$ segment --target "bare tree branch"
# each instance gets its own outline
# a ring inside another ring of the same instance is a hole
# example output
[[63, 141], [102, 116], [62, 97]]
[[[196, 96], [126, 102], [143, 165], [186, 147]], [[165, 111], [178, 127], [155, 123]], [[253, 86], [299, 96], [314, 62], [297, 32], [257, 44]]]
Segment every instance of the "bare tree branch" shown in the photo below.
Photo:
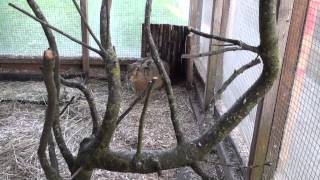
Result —
[[[254, 49], [259, 53], [263, 63], [263, 68], [261, 76], [257, 80], [235, 103], [226, 113], [219, 117], [218, 121], [198, 138], [188, 142], [184, 140], [177, 117], [176, 105], [169, 77], [166, 73], [153, 40], [150, 28], [150, 20], [152, 0], [147, 0], [146, 6], [145, 17], [146, 30], [151, 50], [152, 56], [165, 83], [169, 103], [171, 118], [177, 139], [178, 145], [170, 149], [160, 150], [154, 151], [140, 150], [139, 157], [139, 161], [142, 165], [138, 167], [132, 163], [136, 156], [135, 152], [124, 151], [124, 152], [119, 151], [115, 152], [108, 147], [117, 125], [118, 115], [120, 107], [121, 95], [120, 70], [118, 59], [111, 43], [110, 32], [110, 14], [111, 0], [103, 0], [101, 8], [101, 21], [100, 25], [101, 35], [101, 44], [106, 51], [102, 52], [98, 50], [106, 65], [106, 71], [108, 78], [108, 85], [109, 95], [105, 115], [101, 126], [96, 135], [89, 138], [85, 138], [80, 145], [78, 156], [74, 161], [71, 153], [71, 161], [76, 163], [72, 166], [68, 165], [71, 172], [76, 175], [72, 176], [76, 179], [90, 179], [93, 169], [98, 168], [121, 172], [129, 172], [148, 173], [190, 165], [204, 158], [205, 155], [241, 122], [241, 121], [267, 92], [271, 87], [273, 82], [276, 78], [279, 70], [278, 64], [279, 58], [276, 31], [276, 19], [274, 14], [276, 5], [274, 0], [260, 0], [260, 13], [259, 15], [261, 44], [258, 49]], [[43, 72], [48, 95], [48, 107], [46, 113], [46, 117], [38, 151], [40, 163], [43, 168], [48, 179], [61, 179], [58, 173], [50, 164], [47, 157], [46, 150], [52, 125], [54, 130], [57, 143], [63, 155], [69, 155], [63, 150], [68, 150], [63, 139], [59, 122], [57, 117], [59, 117], [58, 104], [58, 93], [53, 73], [54, 65], [54, 51], [52, 56], [47, 50], [44, 57], [44, 67]], [[243, 43], [239, 41], [234, 45], [244, 48]], [[64, 157], [68, 164], [68, 157]]]
[[[52, 30], [46, 26], [42, 24], [41, 25], [43, 30], [46, 36], [50, 49], [54, 52], [56, 57], [55, 58], [54, 76], [57, 92], [57, 96], [59, 100], [60, 94], [60, 81], [59, 77], [60, 65], [59, 53], [57, 47], [56, 41], [54, 36]], [[34, 0], [27, 0], [29, 6], [32, 10], [34, 13], [36, 17], [47, 23], [48, 23], [45, 17], [37, 4]]]
[[54, 80], [54, 55], [53, 51], [49, 49], [44, 52], [43, 59], [43, 67], [42, 72], [44, 80], [48, 95], [48, 105], [46, 110], [45, 119], [44, 125], [40, 140], [40, 144], [38, 150], [38, 155], [40, 163], [44, 171], [47, 178], [50, 179], [61, 179], [60, 175], [59, 174], [50, 164], [47, 158], [46, 151], [47, 145], [50, 137], [51, 129], [52, 125], [55, 120], [55, 115], [58, 102], [58, 100], [56, 88]]
[[99, 50], [94, 48], [89, 45], [78, 40], [70, 35], [55, 27], [40, 19], [34, 16], [28, 12], [22, 9], [11, 3], [9, 3], [9, 7], [10, 6], [26, 15], [31, 18], [45, 26], [48, 27], [53, 30], [69, 39], [74, 42], [79, 44], [100, 55], [104, 54]]
[[151, 54], [161, 76], [164, 82], [168, 100], [170, 109], [171, 116], [171, 120], [174, 128], [175, 134], [178, 144], [184, 142], [183, 134], [181, 130], [180, 123], [177, 117], [175, 97], [174, 96], [172, 87], [170, 79], [165, 69], [160, 57], [153, 38], [152, 35], [150, 25], [150, 19], [152, 8], [152, 0], [147, 0], [145, 10], [145, 31], [147, 34], [148, 38], [148, 42], [150, 46], [151, 52]]
[[[268, 91], [271, 87], [278, 74], [279, 68], [279, 55], [278, 42], [276, 30], [276, 19], [274, 11], [276, 6], [275, 0], [260, 0], [259, 12], [260, 32], [261, 43], [259, 47], [259, 53], [263, 63], [263, 69], [261, 75], [258, 79], [235, 103], [228, 111], [219, 118], [213, 126], [206, 131], [198, 138], [190, 142], [186, 142], [179, 144], [173, 149], [154, 151], [141, 151], [140, 161], [142, 164], [138, 170], [131, 163], [135, 156], [135, 154], [131, 152], [114, 152], [110, 150], [104, 151], [104, 155], [100, 155], [100, 160], [95, 161], [95, 168], [100, 168], [114, 171], [148, 173], [156, 171], [152, 159], [158, 159], [161, 169], [170, 169], [189, 165], [204, 158], [207, 153], [211, 151], [212, 147], [222, 141], [226, 135], [230, 133], [252, 109], [257, 103]], [[148, 2], [146, 6], [150, 6]]]
[[76, 1], [77, 0], [72, 0], [78, 12], [81, 17], [83, 23], [84, 23], [88, 30], [91, 35], [95, 41], [96, 43], [99, 47], [101, 51], [105, 52], [105, 51], [102, 45], [98, 39], [93, 32], [88, 23], [86, 20], [86, 19], [85, 15], [84, 15]]
[[246, 50], [252, 51], [253, 52], [258, 53], [258, 47], [252, 46], [245, 43], [239, 40], [231, 39], [222, 37], [215, 35], [205, 33], [197, 30], [191, 27], [188, 27], [189, 32], [191, 32], [200, 36], [213, 39], [220, 41], [227, 42], [233, 44], [242, 48]]
[[147, 89], [142, 90], [144, 91], [140, 93], [136, 98], [123, 113], [123, 114], [120, 115], [117, 121], [117, 125], [120, 124], [120, 123], [124, 118], [128, 113], [129, 115], [129, 113], [138, 102], [141, 101], [146, 94], [148, 89], [151, 87], [148, 87], [152, 85], [151, 84], [147, 84], [149, 85], [145, 88]]
[[110, 9], [111, 11], [112, 0], [103, 0], [102, 2], [100, 14], [100, 35], [101, 43], [104, 49], [107, 50], [112, 48], [110, 32]]
[[[67, 165], [68, 165], [69, 169], [72, 168], [74, 161], [73, 155], [72, 154], [66, 145], [63, 137], [62, 132], [60, 125], [59, 112], [59, 107], [58, 104], [55, 108], [54, 119], [55, 119], [52, 125], [54, 125], [52, 127], [56, 141], [62, 155], [66, 161]], [[54, 35], [49, 27], [43, 24], [42, 25], [43, 31], [44, 31], [48, 41], [50, 48], [53, 51], [53, 55], [55, 60], [54, 75], [54, 79], [56, 90], [58, 101], [59, 101], [60, 90], [59, 67], [60, 66], [59, 59], [59, 55]], [[30, 7], [31, 8], [38, 19], [47, 24], [48, 24], [46, 19], [41, 11], [39, 7], [34, 0], [28, 0], [28, 3]], [[52, 157], [53, 156], [53, 152], [51, 152]]]
[[180, 57], [184, 59], [198, 58], [208, 56], [216, 55], [231, 51], [233, 51], [246, 50], [240, 47], [229, 47], [227, 48], [219, 49], [217, 50], [203, 53], [193, 54], [185, 54]]
[[260, 63], [260, 58], [259, 60], [258, 55], [255, 59], [244, 65], [238, 69], [234, 71], [234, 73], [225, 81], [221, 87], [216, 93], [211, 101], [211, 102], [224, 92], [229, 85], [241, 74], [252, 67]]
[[106, 72], [108, 80], [108, 93], [109, 93], [106, 110], [104, 116], [101, 126], [94, 141], [94, 149], [97, 151], [104, 149], [110, 144], [112, 137], [117, 126], [118, 115], [120, 110], [121, 96], [121, 88], [120, 67], [118, 58], [114, 49], [111, 42], [110, 31], [110, 13], [112, 1], [110, 0], [103, 0], [102, 2], [100, 16], [100, 35], [101, 43], [106, 51], [104, 57], [101, 57], [104, 59]]
[[90, 89], [89, 89], [84, 85], [80, 83], [69, 81], [61, 77], [61, 83], [65, 86], [78, 89], [79, 90], [83, 93], [89, 106], [90, 112], [92, 119], [92, 126], [93, 124], [92, 130], [92, 134], [96, 134], [98, 130], [99, 127], [100, 117], [96, 107], [96, 102], [95, 104], [94, 96], [91, 91]]
[[156, 77], [154, 77], [150, 83], [149, 81], [149, 87], [148, 87], [146, 96], [142, 112], [140, 118], [139, 124], [138, 137], [138, 142], [136, 154], [137, 159], [139, 162], [139, 157], [141, 153], [142, 144], [143, 136], [144, 121], [146, 112], [148, 107], [149, 100], [150, 94], [155, 83], [158, 78]]

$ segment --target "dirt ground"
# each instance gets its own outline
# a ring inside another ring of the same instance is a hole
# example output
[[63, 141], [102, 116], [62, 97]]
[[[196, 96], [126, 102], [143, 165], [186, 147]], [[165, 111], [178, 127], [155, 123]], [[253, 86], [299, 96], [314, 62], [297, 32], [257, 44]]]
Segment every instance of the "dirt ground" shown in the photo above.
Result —
[[[43, 172], [38, 161], [36, 152], [42, 129], [45, 109], [46, 93], [43, 82], [30, 82], [0, 82], [0, 172], [0, 179], [45, 179]], [[170, 113], [167, 103], [165, 92], [162, 90], [153, 92], [146, 117], [143, 146], [143, 149], [165, 149], [175, 145], [174, 133], [170, 120]], [[74, 95], [76, 100], [68, 108], [61, 118], [65, 141], [73, 153], [76, 154], [79, 147], [79, 143], [85, 137], [89, 136], [91, 132], [91, 123], [88, 107], [83, 95], [77, 90], [62, 87], [62, 101], [67, 102]], [[134, 151], [137, 143], [137, 138], [138, 122], [142, 108], [142, 104], [140, 102], [120, 124], [113, 138], [111, 145], [112, 149], [125, 149], [130, 151]], [[176, 169], [163, 171], [163, 175], [159, 178], [157, 174], [150, 174], [144, 175], [129, 173], [120, 173], [103, 170], [95, 170], [92, 179], [198, 179], [202, 179], [189, 168], [180, 168]], [[192, 139], [199, 135], [198, 128], [194, 119], [187, 92], [182, 85], [178, 85], [173, 88], [176, 95], [178, 108], [178, 117], [182, 122], [183, 131], [188, 139]], [[98, 111], [103, 114], [105, 107], [105, 103], [108, 97], [106, 82], [102, 81], [92, 81], [90, 84], [96, 99]], [[127, 88], [123, 88], [123, 96], [121, 107], [121, 111], [125, 110], [129, 104], [135, 97], [134, 93], [130, 92]], [[66, 170], [66, 166], [59, 153], [60, 172], [64, 178], [70, 179], [70, 173]], [[208, 170], [214, 174], [214, 169]]]

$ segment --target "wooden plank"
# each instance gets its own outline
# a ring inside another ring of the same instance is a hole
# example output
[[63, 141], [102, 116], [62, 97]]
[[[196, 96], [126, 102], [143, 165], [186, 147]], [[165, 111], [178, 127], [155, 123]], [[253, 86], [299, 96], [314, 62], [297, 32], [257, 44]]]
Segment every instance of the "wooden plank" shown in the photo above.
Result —
[[[205, 99], [204, 106], [205, 109], [208, 109], [215, 92], [215, 86], [217, 67], [217, 61], [219, 60], [219, 56], [215, 55], [217, 56], [211, 56], [208, 61], [207, 68], [207, 79], [204, 98]], [[221, 25], [222, 19], [223, 1], [225, 0], [216, 0], [214, 5], [213, 6], [212, 24], [211, 33], [214, 34], [220, 34]], [[215, 50], [219, 47], [213, 45], [218, 43], [220, 43], [219, 42], [215, 40], [211, 40], [210, 51]]]
[[158, 49], [158, 50], [160, 54], [161, 59], [162, 57], [162, 52], [163, 46], [162, 48], [163, 42], [163, 26], [165, 25], [161, 24], [160, 25], [159, 34]]
[[[296, 64], [298, 59], [299, 49], [301, 41], [305, 19], [305, 15], [307, 11], [308, 0], [281, 0], [279, 5], [278, 26], [278, 30], [280, 53], [280, 63], [282, 67], [281, 75], [279, 75], [272, 88], [265, 97], [262, 103], [260, 103], [258, 109], [261, 109], [260, 114], [257, 115], [256, 124], [254, 137], [250, 152], [249, 165], [260, 165], [269, 160], [273, 161], [277, 159], [279, 154], [279, 150], [274, 150], [274, 148], [279, 149], [282, 137], [282, 132], [284, 128], [284, 123], [286, 118], [277, 118], [280, 117], [285, 117], [287, 116], [280, 113], [287, 113], [283, 110], [289, 107], [283, 107], [279, 108], [277, 102], [278, 99], [285, 96], [286, 99], [289, 103], [290, 96], [284, 94], [290, 92], [294, 76], [292, 72], [294, 68], [288, 68], [288, 67]], [[263, 171], [267, 167], [262, 166], [248, 170], [248, 177], [251, 179], [261, 179], [263, 175]], [[266, 172], [271, 179], [272, 174], [276, 167], [277, 162], [275, 162], [272, 167], [272, 171]], [[280, 132], [281, 135], [277, 137], [277, 141], [272, 139], [272, 133]], [[281, 86], [283, 86], [285, 82], [290, 82], [288, 88], [282, 90]], [[267, 153], [271, 152], [275, 153], [267, 159]]]
[[167, 62], [166, 59], [167, 55], [168, 39], [168, 34], [169, 28], [167, 24], [164, 24], [163, 27], [163, 32], [162, 45], [161, 54], [161, 58]]
[[[193, 67], [194, 69], [193, 59], [191, 58], [189, 59], [187, 59], [187, 66], [186, 70], [187, 74], [186, 72], [187, 79], [186, 81], [187, 89], [191, 89], [193, 85], [193, 70], [194, 72]], [[192, 35], [188, 35], [187, 37], [186, 46], [186, 54], [191, 54], [191, 50], [193, 37]]]
[[[82, 46], [82, 65], [83, 71], [87, 77], [88, 76], [89, 76], [90, 67], [89, 62], [89, 51], [86, 47]], [[82, 38], [82, 42], [89, 44], [89, 35], [88, 30], [85, 24], [81, 18], [81, 26]], [[88, 22], [88, 15], [87, 17], [88, 11], [88, 4], [87, 0], [81, 0], [80, 3], [81, 10], [85, 18], [86, 19], [84, 20]]]
[[[229, 20], [229, 16], [230, 2], [229, 0], [224, 0], [222, 12], [222, 17], [223, 17], [221, 21], [220, 30], [220, 36], [222, 37], [226, 37], [228, 24]], [[217, 64], [216, 63], [217, 68], [216, 73], [215, 86], [217, 87], [221, 87], [223, 83], [223, 75], [224, 73], [223, 68], [223, 64], [224, 54], [220, 54], [218, 57]], [[221, 97], [217, 96], [218, 99], [221, 99], [219, 98]]]
[[167, 36], [168, 34], [167, 45], [166, 51], [167, 50], [166, 55], [165, 59], [164, 57], [165, 61], [169, 64], [169, 67], [171, 62], [171, 57], [172, 41], [172, 27], [170, 24], [168, 27], [168, 32]]
[[[179, 32], [177, 31], [179, 30], [177, 26], [173, 26], [172, 31], [172, 36], [171, 40], [172, 44], [170, 60], [170, 69], [176, 72], [177, 69], [176, 64], [177, 51], [178, 41]], [[173, 74], [175, 73], [170, 73], [171, 77], [173, 77]]]
[[147, 44], [146, 38], [146, 34], [144, 28], [145, 27], [143, 22], [141, 29], [142, 27], [141, 32], [141, 57], [146, 57], [146, 42]]

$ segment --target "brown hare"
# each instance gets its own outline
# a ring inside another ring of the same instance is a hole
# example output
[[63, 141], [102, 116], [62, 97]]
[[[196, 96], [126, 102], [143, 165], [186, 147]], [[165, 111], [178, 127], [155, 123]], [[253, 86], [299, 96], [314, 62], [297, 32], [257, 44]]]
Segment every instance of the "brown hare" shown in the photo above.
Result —
[[[128, 84], [129, 88], [135, 92], [137, 94], [141, 93], [144, 89], [145, 90], [148, 85], [148, 82], [152, 80], [153, 77], [157, 77], [159, 79], [155, 82], [153, 90], [154, 89], [161, 89], [163, 86], [163, 82], [162, 78], [161, 78], [158, 70], [157, 67], [152, 58], [148, 57], [142, 61], [136, 62], [130, 65], [129, 64], [127, 80], [128, 78]], [[168, 76], [170, 72], [168, 63], [167, 63], [163, 61], [162, 62], [168, 74]]]

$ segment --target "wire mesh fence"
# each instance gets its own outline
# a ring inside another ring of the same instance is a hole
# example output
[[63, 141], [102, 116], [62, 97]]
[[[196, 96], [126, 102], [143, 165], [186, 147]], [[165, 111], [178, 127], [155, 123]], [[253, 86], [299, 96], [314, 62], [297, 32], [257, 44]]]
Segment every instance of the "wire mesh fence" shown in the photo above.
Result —
[[[43, 50], [48, 47], [45, 37], [40, 25], [29, 18], [9, 7], [7, 3], [11, 2], [16, 4], [31, 12], [26, 1], [14, 0], [2, 0], [0, 3], [0, 55], [24, 55], [28, 56], [37, 55], [41, 55]], [[142, 25], [144, 18], [144, 14], [145, 0], [123, 0], [121, 1], [113, 1], [111, 16], [111, 27], [112, 41], [120, 57], [140, 57]], [[80, 40], [81, 40], [81, 25], [80, 18], [72, 2], [68, 0], [59, 1], [55, 0], [38, 0], [37, 2], [48, 19], [49, 23], [59, 28]], [[188, 21], [189, 1], [181, 0], [155, 0], [152, 15], [152, 23], [157, 23], [183, 25], [187, 25]], [[77, 56], [81, 55], [81, 47], [73, 42], [60, 35], [55, 33], [59, 50], [62, 56]], [[99, 21], [101, 0], [90, 0], [88, 3], [88, 21], [96, 35], [99, 37]], [[96, 46], [92, 38], [90, 38], [90, 44]], [[95, 56], [95, 53], [89, 54]]]
[[[259, 21], [258, 17], [259, 9], [259, 1], [251, 0], [246, 0], [245, 2], [239, 1], [230, 1], [231, 3], [229, 13], [229, 22], [227, 32], [227, 37], [241, 40], [252, 45], [259, 45]], [[256, 116], [256, 107], [239, 125], [236, 129], [232, 131], [231, 136], [245, 165], [248, 163], [249, 154], [253, 133]], [[244, 73], [235, 80], [225, 92], [222, 98], [223, 102], [228, 108], [249, 88], [259, 75], [262, 69], [260, 65], [258, 65]], [[225, 80], [229, 78], [234, 71], [234, 70], [251, 61], [255, 58], [255, 54], [248, 52], [244, 52], [232, 52], [224, 54], [223, 67], [223, 79]]]
[[[9, 2], [13, 3], [31, 12], [31, 10], [28, 6], [27, 1], [15, 0], [2, 0], [0, 3], [0, 55], [22, 55], [27, 56], [42, 55], [44, 49], [48, 49], [48, 44], [40, 24], [10, 7], [8, 5]], [[44, 0], [39, 0], [37, 2], [45, 15], [49, 23], [63, 30], [78, 39], [81, 39], [80, 19], [75, 8], [73, 6], [72, 1], [56, 1], [52, 0], [48, 1]], [[61, 55], [64, 56], [79, 56], [81, 52], [81, 47], [61, 36], [55, 33], [58, 47]]]
[[[284, 180], [289, 179], [318, 179], [320, 175], [320, 170], [319, 166], [320, 160], [320, 126], [319, 122], [320, 118], [320, 63], [320, 0], [310, 0], [301, 45], [296, 72], [294, 76], [294, 83], [292, 88], [290, 102], [288, 112], [286, 113], [286, 123], [284, 131], [277, 169], [274, 179]], [[289, 102], [283, 102], [279, 99], [280, 103], [284, 105]], [[301, 16], [305, 14], [297, 14]]]

